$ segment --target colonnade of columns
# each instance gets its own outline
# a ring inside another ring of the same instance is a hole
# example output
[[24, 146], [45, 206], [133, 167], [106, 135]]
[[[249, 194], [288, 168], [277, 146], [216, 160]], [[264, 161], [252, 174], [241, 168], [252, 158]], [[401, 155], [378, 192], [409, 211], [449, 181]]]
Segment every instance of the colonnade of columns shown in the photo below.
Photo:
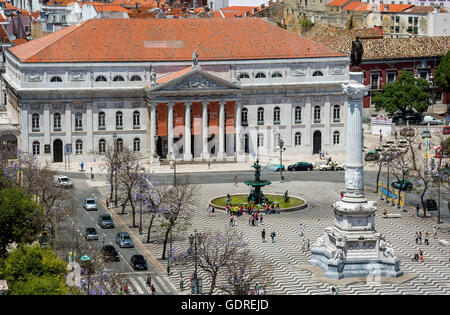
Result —
[[[191, 150], [191, 137], [192, 133], [191, 126], [191, 102], [184, 102], [184, 132], [183, 136], [184, 142], [184, 149], [183, 160], [189, 161], [193, 159], [193, 156]], [[226, 158], [225, 147], [225, 107], [226, 101], [219, 101], [219, 119], [218, 128], [219, 148], [217, 156], [218, 161]], [[201, 158], [206, 160], [210, 158], [208, 146], [209, 129], [208, 125], [208, 108], [209, 102], [203, 101], [202, 103], [202, 139], [202, 147]], [[175, 104], [170, 102], [166, 104], [168, 108], [167, 115], [167, 121], [168, 127], [167, 131], [168, 141], [168, 159], [173, 159], [175, 154], [174, 149], [174, 108]], [[150, 153], [151, 157], [155, 156], [156, 150], [156, 142], [157, 138], [156, 129], [157, 120], [156, 115], [156, 111], [157, 103], [149, 103], [150, 111]], [[242, 152], [240, 127], [241, 123], [241, 105], [239, 102], [235, 102], [235, 123], [236, 145], [236, 151], [238, 155]]]

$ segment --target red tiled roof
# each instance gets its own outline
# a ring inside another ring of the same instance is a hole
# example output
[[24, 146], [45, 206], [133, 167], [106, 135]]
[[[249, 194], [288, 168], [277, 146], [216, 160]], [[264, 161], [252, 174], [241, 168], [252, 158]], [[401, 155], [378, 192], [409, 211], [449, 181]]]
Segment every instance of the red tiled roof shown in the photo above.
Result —
[[23, 62], [108, 62], [131, 61], [187, 61], [192, 59], [192, 53], [197, 50], [200, 60], [278, 59], [343, 56], [344, 55], [325, 46], [296, 35], [262, 19], [212, 19], [92, 19], [10, 49], [10, 52]]
[[345, 3], [349, 1], [347, 0], [335, 0], [331, 1], [328, 5], [333, 6], [341, 6], [345, 4]]
[[[401, 12], [411, 7], [413, 7], [413, 5], [405, 4], [380, 4], [378, 7], [378, 11], [383, 12]], [[388, 10], [385, 10], [385, 7], [388, 6]]]
[[53, 6], [63, 6], [65, 7], [72, 3], [76, 2], [76, 0], [50, 0], [44, 5]]
[[354, 10], [359, 7], [363, 5], [363, 3], [361, 2], [352, 2], [350, 3], [342, 9], [345, 10]]
[[121, 6], [114, 5], [110, 5], [100, 4], [102, 5], [95, 4], [94, 7], [97, 12], [97, 13], [104, 12], [128, 12], [128, 9], [125, 8]]
[[162, 79], [157, 80], [157, 83], [162, 84], [170, 81], [183, 75], [191, 70], [191, 66], [181, 70], [170, 74], [161, 78]]
[[4, 43], [10, 43], [10, 40], [6, 31], [2, 25], [0, 25], [0, 43], [6, 44]]
[[371, 9], [371, 5], [367, 3], [362, 3], [362, 6], [359, 7], [354, 10], [358, 11], [370, 11]]
[[13, 40], [14, 45], [20, 45], [27, 42], [27, 40], [25, 39], [20, 38], [22, 39], [17, 39]]

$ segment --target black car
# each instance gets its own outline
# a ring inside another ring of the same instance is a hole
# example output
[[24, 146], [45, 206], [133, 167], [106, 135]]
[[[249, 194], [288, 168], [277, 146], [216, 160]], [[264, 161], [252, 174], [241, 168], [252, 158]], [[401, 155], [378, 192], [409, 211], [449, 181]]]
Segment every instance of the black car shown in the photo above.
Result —
[[412, 112], [405, 114], [405, 119], [410, 122], [418, 124], [422, 119], [422, 114], [421, 114], [417, 112]]
[[402, 180], [404, 181], [397, 181], [392, 183], [391, 186], [396, 189], [400, 189], [403, 191], [409, 191], [413, 189], [413, 185], [410, 181], [406, 180]]
[[369, 151], [365, 156], [365, 161], [375, 161], [379, 159], [380, 157], [380, 156], [379, 152], [378, 152], [374, 150], [375, 151]]
[[119, 255], [116, 249], [111, 245], [103, 245], [101, 249], [102, 257], [103, 255], [104, 260], [109, 260], [118, 261], [120, 260]]
[[438, 210], [437, 204], [435, 200], [433, 199], [426, 199], [424, 203], [424, 205], [427, 211], [434, 211]]
[[144, 257], [141, 255], [133, 255], [131, 258], [131, 265], [134, 270], [147, 270], [147, 264]]
[[313, 170], [313, 166], [311, 163], [305, 162], [298, 162], [298, 163], [291, 165], [288, 166], [288, 171], [296, 171], [309, 170], [309, 171]]

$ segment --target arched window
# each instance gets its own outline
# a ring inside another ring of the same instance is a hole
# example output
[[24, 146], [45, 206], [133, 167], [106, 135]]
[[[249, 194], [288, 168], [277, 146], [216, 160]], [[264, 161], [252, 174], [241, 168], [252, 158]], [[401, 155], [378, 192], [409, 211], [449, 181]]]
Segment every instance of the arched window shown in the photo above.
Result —
[[279, 72], [274, 72], [271, 77], [274, 78], [282, 78], [282, 74]]
[[259, 109], [258, 107], [257, 114], [257, 124], [259, 125], [263, 125], [264, 123], [264, 110], [261, 106]]
[[262, 72], [260, 72], [256, 74], [255, 78], [258, 78], [256, 79], [261, 78], [266, 78], [266, 75]]
[[77, 140], [76, 142], [75, 149], [75, 153], [76, 155], [80, 155], [83, 154], [83, 144], [82, 140]]
[[131, 81], [142, 81], [141, 77], [137, 75], [133, 75], [130, 80]]
[[320, 71], [314, 71], [312, 76], [323, 76], [323, 73]]
[[107, 80], [105, 76], [101, 75], [99, 76], [97, 76], [95, 80], [97, 82], [107, 82]]
[[340, 107], [339, 105], [335, 105], [333, 108], [333, 122], [340, 122]]
[[243, 108], [241, 112], [241, 125], [246, 126], [248, 125], [248, 110], [247, 108]]
[[133, 114], [133, 128], [135, 129], [139, 129], [140, 127], [140, 115], [139, 111], [135, 111]]
[[99, 145], [98, 150], [100, 154], [105, 153], [106, 151], [106, 140], [104, 139], [100, 139], [99, 141]]
[[32, 115], [32, 131], [39, 131], [40, 129], [40, 119], [39, 114], [35, 113], [33, 114]]
[[117, 152], [122, 152], [123, 150], [123, 140], [120, 138], [116, 140], [116, 148]]
[[274, 110], [274, 124], [280, 124], [280, 109], [279, 107], [275, 107]]
[[115, 82], [121, 81], [125, 81], [123, 77], [119, 75], [118, 75], [114, 77], [113, 80]]
[[34, 141], [32, 145], [32, 151], [33, 155], [39, 155], [40, 153], [40, 143], [38, 141]]
[[320, 123], [321, 121], [321, 110], [320, 105], [319, 107], [318, 105], [314, 107], [314, 123]]
[[106, 114], [103, 112], [99, 112], [98, 117], [98, 129], [101, 130], [105, 130], [106, 128]]
[[81, 130], [83, 129], [82, 118], [82, 113], [76, 113], [75, 116], [75, 130]]
[[258, 149], [259, 147], [263, 147], [264, 145], [264, 138], [263, 134], [258, 134], [257, 141], [257, 145]]
[[62, 82], [62, 80], [59, 76], [55, 76], [51, 78], [50, 81], [51, 82]]
[[120, 111], [116, 113], [116, 129], [123, 129], [123, 116], [122, 111], [121, 113]]
[[61, 131], [61, 114], [59, 113], [55, 113], [53, 119], [54, 117], [54, 131]]
[[336, 130], [333, 134], [333, 144], [335, 145], [340, 143], [340, 133], [337, 131]]
[[135, 152], [139, 152], [140, 150], [140, 140], [139, 138], [135, 138], [133, 141], [133, 149]]
[[296, 124], [300, 124], [302, 121], [301, 116], [302, 110], [300, 106], [296, 106], [295, 109], [295, 122]]
[[295, 146], [300, 146], [301, 144], [301, 133], [299, 132], [298, 131], [295, 135]]
[[247, 73], [243, 73], [239, 75], [241, 76], [239, 78], [241, 79], [246, 78], [244, 79], [249, 79], [250, 77]]

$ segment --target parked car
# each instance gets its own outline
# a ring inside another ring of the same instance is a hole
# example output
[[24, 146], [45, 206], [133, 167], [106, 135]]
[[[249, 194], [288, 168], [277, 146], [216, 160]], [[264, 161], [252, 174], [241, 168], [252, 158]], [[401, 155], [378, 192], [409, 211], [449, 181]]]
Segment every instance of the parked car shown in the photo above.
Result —
[[443, 134], [450, 134], [450, 126], [446, 126], [444, 127], [443, 128]]
[[94, 199], [92, 198], [86, 198], [83, 204], [83, 208], [87, 211], [96, 211], [97, 209], [97, 205]]
[[146, 270], [148, 269], [147, 264], [145, 258], [141, 255], [133, 255], [130, 260], [132, 268], [135, 270]]
[[274, 171], [280, 171], [280, 169], [284, 170], [285, 168], [285, 166], [283, 165], [278, 164], [280, 163], [270, 163], [265, 167], [269, 170]]
[[423, 130], [422, 133], [422, 137], [423, 139], [427, 138], [431, 138], [431, 134], [429, 130]]
[[380, 157], [380, 153], [378, 151], [372, 150], [374, 151], [369, 151], [365, 156], [365, 161], [375, 161], [379, 159]]
[[410, 191], [412, 188], [413, 190], [413, 185], [410, 181], [406, 180], [401, 180], [392, 183], [391, 186], [396, 189], [400, 189], [403, 191]]
[[307, 170], [312, 171], [313, 169], [313, 164], [306, 162], [298, 162], [298, 163], [291, 165], [288, 166], [288, 171], [300, 171]]
[[438, 125], [443, 123], [443, 121], [435, 118], [431, 116], [424, 116], [422, 122], [421, 120], [420, 124], [427, 125], [427, 124], [434, 125]]
[[71, 181], [67, 176], [63, 175], [55, 175], [53, 179], [54, 185], [65, 188], [71, 188], [73, 187], [73, 183]]
[[411, 127], [405, 127], [400, 130], [400, 135], [403, 136], [411, 137], [415, 135], [415, 130]]
[[334, 170], [336, 171], [340, 170], [344, 170], [345, 166], [339, 162], [333, 161], [325, 164], [316, 165], [316, 168], [322, 171]]
[[103, 245], [101, 249], [102, 257], [103, 255], [104, 260], [108, 260], [119, 261], [120, 259], [119, 255], [117, 251], [114, 247], [113, 245]]
[[425, 207], [427, 211], [434, 211], [438, 210], [437, 204], [435, 200], [433, 199], [426, 199], [424, 202], [424, 207]]
[[415, 123], [417, 124], [421, 122], [422, 118], [422, 114], [412, 111], [414, 112], [410, 112], [405, 115], [405, 120], [409, 121], [411, 123]]
[[119, 246], [121, 248], [125, 247], [130, 248], [134, 247], [134, 243], [129, 233], [125, 232], [118, 232], [116, 235], [116, 242]]
[[101, 214], [98, 219], [98, 225], [102, 228], [114, 228], [114, 222], [113, 220], [109, 214]]
[[[392, 118], [392, 122], [400, 122], [398, 121], [403, 120], [403, 113], [400, 111], [399, 111], [394, 114], [393, 114], [391, 118]], [[413, 115], [415, 113], [414, 110], [410, 109], [407, 109], [405, 113], [405, 120], [407, 120], [406, 116], [407, 117], [409, 115]], [[389, 118], [389, 115], [388, 116]]]
[[97, 232], [95, 228], [90, 227], [85, 229], [84, 236], [86, 240], [98, 240], [98, 236]]

